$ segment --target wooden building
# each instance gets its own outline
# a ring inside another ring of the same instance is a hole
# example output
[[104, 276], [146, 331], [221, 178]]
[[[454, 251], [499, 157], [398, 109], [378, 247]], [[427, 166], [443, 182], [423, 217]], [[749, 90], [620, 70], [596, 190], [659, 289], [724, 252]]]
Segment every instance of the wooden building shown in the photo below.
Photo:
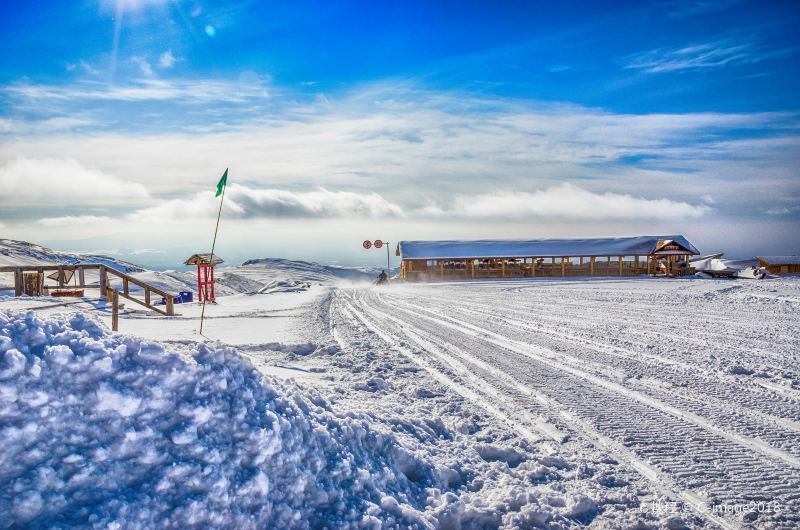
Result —
[[757, 256], [761, 267], [765, 268], [770, 273], [776, 274], [785, 273], [796, 273], [800, 272], [800, 256]]
[[499, 278], [593, 276], [676, 275], [689, 272], [688, 259], [700, 253], [687, 239], [680, 235], [609, 238], [520, 240], [498, 240], [400, 241], [395, 252], [401, 258], [400, 277], [409, 281], [430, 281]]

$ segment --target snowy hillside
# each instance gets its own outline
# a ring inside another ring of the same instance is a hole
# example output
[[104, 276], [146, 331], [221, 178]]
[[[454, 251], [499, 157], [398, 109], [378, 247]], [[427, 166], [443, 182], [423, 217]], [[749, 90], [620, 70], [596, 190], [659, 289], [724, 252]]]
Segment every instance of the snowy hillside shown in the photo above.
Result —
[[29, 242], [6, 239], [0, 239], [0, 266], [11, 265], [34, 265], [46, 263], [68, 264], [89, 263], [99, 263], [126, 273], [140, 272], [145, 269], [131, 263], [107, 256], [95, 254], [82, 254], [63, 252], [40, 246]]
[[327, 283], [337, 283], [342, 281], [359, 282], [373, 282], [381, 271], [380, 269], [360, 268], [352, 268], [324, 265], [313, 262], [297, 261], [273, 258], [251, 259], [235, 269], [235, 273], [247, 277], [258, 279], [258, 281], [287, 279], [299, 281], [309, 281]]
[[[246, 261], [242, 266], [222, 266], [217, 269], [216, 284], [216, 295], [221, 296], [244, 293], [266, 293], [275, 291], [300, 290], [310, 282], [330, 285], [343, 282], [370, 282], [376, 278], [380, 270], [329, 266], [315, 263], [274, 258], [265, 258]], [[149, 270], [131, 263], [106, 256], [94, 254], [79, 254], [58, 251], [27, 242], [4, 239], [0, 239], [0, 265], [18, 265], [100, 263], [129, 274], [167, 292], [196, 291], [197, 280], [195, 272], [170, 270], [162, 271]], [[9, 273], [0, 273], [0, 285], [13, 285], [13, 276]], [[96, 282], [97, 276], [90, 273], [86, 280]], [[136, 292], [138, 288], [133, 286], [131, 291]]]

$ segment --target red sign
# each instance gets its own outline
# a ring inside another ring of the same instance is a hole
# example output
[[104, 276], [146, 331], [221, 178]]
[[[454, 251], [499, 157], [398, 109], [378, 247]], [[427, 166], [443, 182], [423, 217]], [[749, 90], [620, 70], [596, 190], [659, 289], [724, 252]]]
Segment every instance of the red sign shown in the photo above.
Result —
[[369, 240], [365, 240], [363, 243], [363, 245], [364, 249], [368, 250], [371, 248], [372, 244]]
[[375, 248], [380, 248], [384, 245], [383, 244], [382, 240], [378, 239], [374, 241], [374, 244]]

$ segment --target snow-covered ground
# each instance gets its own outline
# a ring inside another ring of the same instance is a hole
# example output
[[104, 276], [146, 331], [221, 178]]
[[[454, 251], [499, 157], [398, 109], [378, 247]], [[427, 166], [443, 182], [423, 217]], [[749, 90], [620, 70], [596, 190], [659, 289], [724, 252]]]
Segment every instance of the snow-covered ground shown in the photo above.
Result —
[[180, 316], [171, 320], [135, 312], [122, 314], [119, 335], [107, 332], [108, 310], [98, 302], [0, 297], [0, 432], [6, 442], [0, 462], [0, 521], [23, 526], [121, 523], [123, 527], [164, 525], [308, 527], [493, 528], [571, 527], [638, 528], [796, 528], [800, 517], [800, 276], [758, 280], [581, 279], [376, 286], [340, 282], [342, 276], [314, 277], [301, 267], [272, 260], [237, 268], [237, 275], [262, 287], [219, 298], [219, 305], [206, 307], [205, 335], [220, 342], [198, 343], [199, 305], [176, 306]]

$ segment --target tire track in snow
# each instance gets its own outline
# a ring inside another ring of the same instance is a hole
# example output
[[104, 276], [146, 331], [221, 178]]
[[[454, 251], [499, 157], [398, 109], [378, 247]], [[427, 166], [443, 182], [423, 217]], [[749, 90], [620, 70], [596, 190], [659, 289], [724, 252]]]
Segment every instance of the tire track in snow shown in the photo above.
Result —
[[[539, 361], [555, 369], [567, 372], [598, 386], [625, 396], [683, 420], [690, 422], [751, 450], [756, 451], [772, 459], [778, 459], [800, 470], [800, 459], [790, 453], [773, 447], [759, 440], [732, 432], [713, 423], [698, 415], [678, 408], [614, 382], [585, 371], [580, 367], [585, 361], [544, 347], [515, 340], [455, 318], [447, 316], [427, 316], [416, 313], [415, 316], [428, 319], [439, 325], [478, 337], [493, 344]], [[431, 314], [430, 310], [417, 305], [395, 300], [395, 304]]]
[[[643, 364], [642, 357], [649, 360], [656, 365], [665, 364], [680, 369], [683, 375], [700, 379], [698, 383], [706, 386], [719, 381], [719, 377], [706, 377], [697, 373], [703, 369], [699, 366], [687, 364], [644, 352], [639, 352], [584, 337], [546, 328], [532, 327], [530, 322], [514, 319], [504, 316], [498, 316], [488, 312], [461, 306], [456, 310], [483, 317], [494, 317], [501, 325], [523, 329], [532, 334], [542, 334], [561, 339], [569, 343], [579, 344], [585, 348], [601, 354], [625, 360], [635, 364]], [[776, 424], [789, 431], [800, 433], [800, 422], [790, 419], [753, 409], [749, 403], [741, 404], [737, 412], [743, 414], [765, 426], [770, 427]], [[690, 396], [696, 401], [695, 406], [708, 405], [710, 400], [719, 409], [731, 413], [728, 401], [709, 394]], [[763, 390], [760, 382], [754, 382], [749, 385], [763, 396]], [[508, 311], [517, 314], [523, 314], [523, 312], [510, 309]], [[660, 384], [664, 379], [655, 374], [657, 380]], [[741, 394], [741, 388], [736, 388], [732, 391]], [[730, 383], [729, 378], [724, 378], [725, 382]], [[606, 365], [600, 360], [601, 367]], [[741, 385], [740, 381], [732, 382]]]
[[[605, 448], [617, 458], [651, 482], [659, 492], [674, 500], [682, 500], [696, 513], [702, 517], [710, 520], [722, 528], [731, 529], [740, 528], [738, 524], [709, 512], [705, 501], [691, 491], [681, 488], [668, 476], [635, 455], [632, 451], [596, 430], [592, 425], [578, 417], [560, 403], [515, 381], [514, 386], [518, 388], [527, 388], [525, 393], [534, 397], [545, 404], [565, 422], [577, 434], [585, 440], [590, 440]], [[402, 326], [403, 335], [427, 342], [428, 346], [432, 345], [431, 341], [421, 338], [424, 332], [407, 321], [399, 319], [368, 304], [364, 296], [357, 300], [352, 299], [358, 306], [348, 303], [344, 309], [396, 350], [424, 368], [436, 379], [461, 395], [466, 397], [513, 427], [519, 432], [519, 427], [516, 422], [510, 421], [507, 415], [481, 402], [476, 394], [460, 385], [425, 362], [402, 345], [403, 339], [393, 336], [379, 327], [376, 321], [381, 323], [391, 321]], [[362, 313], [369, 313], [377, 320], [370, 322]], [[491, 385], [487, 380], [483, 386]], [[481, 361], [475, 365], [486, 364]], [[434, 352], [426, 348], [427, 353]]]

